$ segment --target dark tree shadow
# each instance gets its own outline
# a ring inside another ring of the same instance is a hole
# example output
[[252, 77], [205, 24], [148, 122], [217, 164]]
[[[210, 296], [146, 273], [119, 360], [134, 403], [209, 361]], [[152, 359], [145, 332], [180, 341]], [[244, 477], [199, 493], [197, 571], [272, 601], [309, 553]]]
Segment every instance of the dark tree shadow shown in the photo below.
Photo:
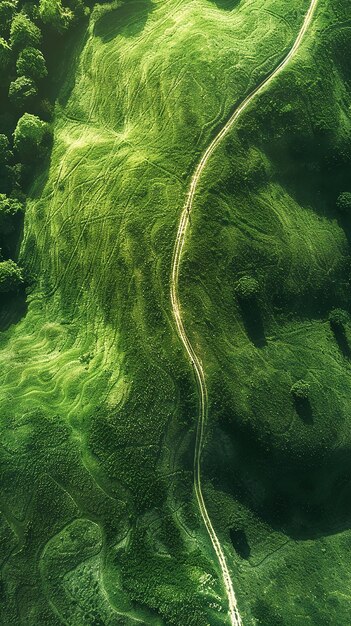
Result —
[[[310, 456], [287, 457], [286, 449], [279, 451], [261, 444], [247, 426], [241, 429], [237, 424], [226, 424], [225, 428], [218, 428], [209, 448], [203, 458], [203, 475], [211, 477], [214, 485], [221, 491], [228, 494], [252, 511], [270, 526], [296, 540], [314, 539], [346, 530], [351, 528], [351, 447], [316, 451]], [[245, 543], [240, 534], [229, 535], [238, 554], [244, 550]], [[314, 423], [310, 428], [315, 429]]]
[[2, 254], [3, 258], [11, 258], [17, 261], [22, 240], [23, 236], [24, 222], [24, 214], [20, 212], [13, 217], [13, 230], [9, 233], [2, 235], [0, 232], [0, 247]]
[[233, 546], [235, 550], [240, 557], [247, 560], [250, 556], [251, 552], [247, 539], [245, 532], [242, 530], [230, 529], [230, 538]]
[[0, 331], [4, 331], [14, 324], [17, 324], [26, 314], [28, 309], [26, 293], [24, 289], [22, 289], [17, 292], [10, 294], [0, 294]]
[[294, 402], [296, 411], [302, 421], [307, 424], [313, 424], [313, 416], [312, 409], [309, 398], [301, 398], [295, 397]]
[[343, 230], [348, 242], [349, 246], [351, 246], [351, 217], [349, 214], [336, 211], [335, 216], [339, 225], [342, 229]]
[[118, 35], [122, 35], [128, 37], [133, 37], [142, 31], [146, 23], [149, 14], [153, 9], [153, 4], [151, 0], [128, 0], [119, 7], [103, 15], [96, 23], [94, 29], [94, 34], [106, 43], [112, 40]]
[[228, 11], [232, 11], [235, 8], [240, 4], [240, 0], [212, 0], [213, 3], [220, 9]]
[[259, 303], [255, 297], [247, 300], [240, 299], [239, 303], [246, 332], [250, 340], [256, 347], [260, 348], [266, 345], [266, 340], [262, 316]]
[[336, 341], [340, 350], [345, 357], [349, 359], [351, 358], [351, 352], [345, 332], [343, 328], [333, 324], [331, 324], [331, 328], [333, 332]]
[[47, 34], [44, 38], [43, 44], [48, 68], [48, 76], [44, 81], [45, 90], [48, 95], [50, 102], [54, 103], [57, 99], [62, 106], [66, 105], [75, 85], [76, 79], [76, 69], [79, 62], [80, 56], [89, 36], [87, 25], [87, 20], [85, 20], [74, 29], [66, 38], [52, 36]]

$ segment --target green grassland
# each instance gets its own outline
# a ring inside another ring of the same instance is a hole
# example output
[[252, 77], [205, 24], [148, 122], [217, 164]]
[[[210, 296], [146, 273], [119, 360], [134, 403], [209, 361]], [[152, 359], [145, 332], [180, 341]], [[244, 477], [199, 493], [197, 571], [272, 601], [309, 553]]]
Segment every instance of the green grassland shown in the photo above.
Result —
[[[351, 148], [350, 93], [350, 55], [348, 45], [351, 11], [345, 4], [321, 2], [313, 25], [296, 59], [255, 103], [215, 155], [203, 177], [183, 270], [183, 297], [187, 304], [188, 323], [193, 328], [206, 364], [212, 402], [211, 423], [204, 469], [209, 480], [207, 496], [210, 512], [230, 550], [237, 553], [232, 570], [245, 623], [280, 624], [349, 624], [350, 604], [347, 547], [350, 540], [350, 373], [349, 348], [351, 326], [347, 323], [343, 342], [332, 331], [327, 315], [336, 306], [350, 312], [350, 221], [335, 209], [339, 192], [350, 187]], [[240, 302], [235, 292], [236, 280], [247, 275], [257, 279], [260, 290], [255, 302]], [[291, 385], [302, 378], [310, 384], [309, 402], [298, 405], [290, 394]]]
[[[87, 23], [74, 33], [57, 68], [57, 90], [51, 155], [33, 181], [28, 198], [20, 260], [33, 280], [25, 316], [0, 333], [1, 427], [1, 624], [17, 626], [108, 626], [135, 624], [213, 626], [228, 624], [226, 600], [216, 560], [201, 520], [192, 491], [193, 448], [197, 406], [194, 379], [173, 327], [169, 297], [170, 264], [178, 220], [193, 168], [209, 142], [242, 98], [276, 65], [295, 40], [309, 2], [302, 0], [241, 0], [129, 0], [96, 6]], [[346, 0], [320, 1], [315, 20], [295, 60], [255, 102], [212, 159], [202, 179], [181, 271], [181, 296], [186, 320], [204, 364], [209, 388], [210, 416], [204, 461], [206, 503], [226, 552], [244, 625], [347, 625], [350, 611], [348, 552], [350, 540], [349, 448], [350, 366], [345, 345], [336, 342], [327, 315], [336, 306], [350, 311], [350, 224], [335, 211], [336, 196], [347, 189], [351, 157], [349, 40], [351, 13]], [[249, 274], [258, 280], [261, 290], [254, 307], [242, 306], [235, 294], [236, 280]], [[307, 379], [311, 389], [308, 408], [295, 405], [289, 390], [298, 379]]]

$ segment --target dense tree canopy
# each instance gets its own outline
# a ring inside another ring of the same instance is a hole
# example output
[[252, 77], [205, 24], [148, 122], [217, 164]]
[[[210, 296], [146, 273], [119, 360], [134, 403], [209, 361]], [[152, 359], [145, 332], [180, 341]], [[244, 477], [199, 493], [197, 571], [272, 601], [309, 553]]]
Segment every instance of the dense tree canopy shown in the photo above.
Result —
[[5, 71], [9, 64], [11, 59], [11, 47], [3, 37], [0, 37], [0, 73], [3, 73]]
[[14, 18], [11, 25], [10, 36], [10, 41], [12, 46], [16, 51], [31, 46], [38, 46], [41, 41], [41, 33], [39, 28], [23, 13], [19, 13]]
[[[5, 257], [14, 253], [14, 246], [9, 243], [20, 223], [18, 216], [23, 210], [22, 195], [31, 180], [31, 175], [39, 160], [46, 155], [50, 136], [50, 124], [54, 103], [47, 64], [48, 56], [57, 55], [63, 44], [65, 34], [90, 12], [88, 0], [0, 0], [0, 244], [3, 248], [2, 253]], [[3, 259], [0, 264], [0, 291], [7, 292], [21, 286], [23, 281], [21, 271], [11, 259]]]
[[63, 6], [60, 0], [40, 0], [39, 5], [39, 14], [44, 24], [48, 25], [58, 32], [62, 33], [68, 30], [71, 24], [74, 20], [74, 13], [67, 7]]
[[45, 60], [43, 55], [41, 51], [37, 48], [29, 47], [20, 52], [17, 60], [16, 67], [18, 76], [24, 76], [32, 78], [34, 80], [39, 80], [47, 76], [47, 69]]
[[14, 149], [24, 163], [40, 154], [40, 148], [42, 147], [44, 138], [48, 130], [47, 128], [47, 124], [34, 115], [27, 113], [25, 113], [19, 120], [14, 132]]
[[15, 291], [23, 284], [23, 276], [22, 271], [19, 267], [13, 260], [10, 259], [5, 261], [0, 262], [0, 293], [7, 293]]
[[17, 3], [16, 2], [12, 2], [8, 0], [3, 0], [5, 1], [0, 2], [0, 34], [3, 36], [7, 36], [10, 30], [12, 20], [14, 16], [16, 11], [16, 7]]
[[9, 91], [9, 98], [11, 102], [18, 110], [23, 111], [32, 104], [34, 100], [38, 93], [37, 88], [33, 80], [24, 76], [20, 76], [10, 84]]
[[11, 158], [10, 143], [8, 137], [4, 134], [0, 134], [0, 166], [3, 166], [8, 164]]
[[9, 234], [14, 230], [15, 226], [15, 219], [18, 215], [22, 213], [24, 209], [22, 202], [16, 198], [11, 198], [4, 194], [0, 194], [0, 231], [1, 235], [5, 235]]

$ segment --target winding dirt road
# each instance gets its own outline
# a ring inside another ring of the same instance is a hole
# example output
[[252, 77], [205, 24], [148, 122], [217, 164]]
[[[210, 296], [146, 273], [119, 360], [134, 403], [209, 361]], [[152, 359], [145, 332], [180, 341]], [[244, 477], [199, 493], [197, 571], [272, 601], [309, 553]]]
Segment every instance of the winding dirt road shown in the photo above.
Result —
[[190, 222], [190, 217], [197, 188], [201, 175], [214, 151], [230, 131], [240, 116], [259, 93], [284, 69], [298, 49], [311, 22], [318, 0], [311, 0], [309, 8], [306, 14], [301, 28], [291, 49], [279, 64], [244, 100], [237, 108], [230, 118], [212, 141], [201, 158], [192, 177], [189, 189], [181, 215], [173, 253], [171, 280], [171, 302], [178, 335], [194, 368], [198, 391], [198, 415], [194, 459], [194, 488], [200, 512], [218, 559], [228, 600], [230, 621], [232, 626], [242, 626], [242, 622], [239, 612], [232, 582], [223, 550], [209, 517], [203, 496], [201, 482], [201, 455], [203, 444], [204, 432], [208, 411], [208, 402], [207, 389], [204, 370], [201, 362], [185, 330], [182, 318], [179, 294], [179, 271], [183, 249]]

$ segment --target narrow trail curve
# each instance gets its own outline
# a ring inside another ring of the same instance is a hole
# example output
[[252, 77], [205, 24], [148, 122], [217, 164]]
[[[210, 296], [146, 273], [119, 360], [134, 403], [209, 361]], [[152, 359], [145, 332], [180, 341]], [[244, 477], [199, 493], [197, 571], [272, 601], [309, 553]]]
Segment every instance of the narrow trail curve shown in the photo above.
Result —
[[253, 100], [285, 67], [297, 51], [312, 20], [318, 0], [311, 0], [309, 8], [306, 14], [301, 28], [292, 48], [278, 65], [244, 100], [238, 107], [210, 144], [199, 161], [191, 180], [189, 189], [181, 215], [173, 253], [170, 291], [172, 310], [176, 325], [178, 335], [194, 369], [198, 391], [198, 417], [194, 457], [194, 488], [200, 512], [218, 559], [228, 600], [230, 621], [232, 626], [242, 626], [242, 622], [238, 608], [232, 582], [223, 550], [209, 517], [202, 492], [201, 477], [201, 456], [205, 427], [208, 411], [208, 399], [206, 382], [203, 366], [185, 330], [181, 312], [179, 293], [179, 271], [183, 249], [190, 221], [190, 216], [198, 184], [202, 173], [211, 156], [245, 110]]

